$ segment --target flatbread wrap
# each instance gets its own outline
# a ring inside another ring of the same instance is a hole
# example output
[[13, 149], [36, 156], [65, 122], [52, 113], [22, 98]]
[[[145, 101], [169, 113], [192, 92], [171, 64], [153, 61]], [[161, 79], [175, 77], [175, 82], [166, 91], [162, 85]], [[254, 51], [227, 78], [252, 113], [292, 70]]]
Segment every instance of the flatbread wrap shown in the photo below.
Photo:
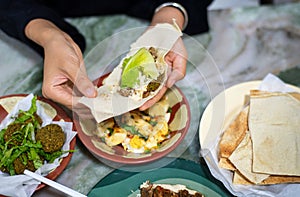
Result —
[[98, 88], [98, 96], [94, 98], [83, 97], [78, 101], [89, 107], [93, 116], [98, 123], [112, 117], [120, 115], [132, 110], [140, 107], [147, 101], [155, 96], [163, 86], [167, 78], [168, 66], [164, 59], [166, 54], [169, 52], [182, 33], [174, 21], [174, 25], [166, 23], [164, 24], [159, 24], [148, 30], [142, 35], [131, 45], [129, 53], [125, 56], [103, 82], [103, 85]]

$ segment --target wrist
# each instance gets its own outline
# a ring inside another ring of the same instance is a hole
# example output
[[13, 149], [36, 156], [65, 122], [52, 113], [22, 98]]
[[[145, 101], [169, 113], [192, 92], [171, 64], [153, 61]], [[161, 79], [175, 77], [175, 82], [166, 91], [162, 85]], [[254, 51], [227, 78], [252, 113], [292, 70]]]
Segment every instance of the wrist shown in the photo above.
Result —
[[[173, 21], [174, 18], [175, 19], [177, 23], [181, 28], [182, 31], [187, 27], [188, 23], [188, 16], [187, 12], [185, 8], [179, 4], [174, 2], [167, 2], [162, 4], [155, 9], [155, 15], [159, 13], [168, 13], [168, 12], [170, 13], [165, 15], [168, 15], [163, 17], [165, 19], [169, 19], [169, 21]], [[173, 15], [173, 18], [171, 18], [169, 17]]]

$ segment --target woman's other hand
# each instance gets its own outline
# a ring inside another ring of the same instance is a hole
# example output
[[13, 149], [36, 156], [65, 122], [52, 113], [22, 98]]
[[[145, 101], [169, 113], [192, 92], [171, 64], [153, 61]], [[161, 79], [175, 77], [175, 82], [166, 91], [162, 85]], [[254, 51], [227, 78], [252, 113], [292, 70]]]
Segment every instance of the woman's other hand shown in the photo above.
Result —
[[82, 54], [80, 49], [70, 36], [62, 31], [49, 21], [42, 19], [34, 19], [26, 25], [25, 32], [26, 36], [44, 48], [44, 74], [42, 90], [43, 96], [61, 104], [71, 109], [78, 105], [79, 96], [95, 97], [97, 93], [92, 82], [89, 79], [86, 72]]

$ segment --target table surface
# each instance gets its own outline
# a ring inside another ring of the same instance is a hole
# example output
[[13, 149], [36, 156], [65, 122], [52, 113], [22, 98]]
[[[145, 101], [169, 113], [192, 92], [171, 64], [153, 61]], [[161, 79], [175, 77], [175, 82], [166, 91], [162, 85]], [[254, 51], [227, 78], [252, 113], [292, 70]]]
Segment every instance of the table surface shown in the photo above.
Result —
[[[191, 105], [192, 120], [187, 139], [191, 139], [191, 144], [187, 147], [180, 147], [168, 155], [168, 157], [178, 157], [198, 163], [202, 168], [207, 170], [205, 163], [199, 154], [200, 148], [198, 130], [200, 119], [203, 111], [212, 98], [225, 89], [231, 86], [242, 82], [261, 79], [270, 72], [282, 78], [285, 82], [300, 86], [300, 32], [299, 13], [300, 3], [290, 3], [273, 6], [252, 7], [221, 10], [210, 10], [209, 15], [210, 32], [193, 36], [184, 35], [183, 39], [189, 55], [186, 77], [176, 84], [183, 92]], [[87, 71], [91, 79], [95, 79], [107, 70], [110, 62], [129, 48], [130, 43], [134, 41], [138, 34], [129, 37], [121, 36], [126, 34], [125, 30], [129, 30], [138, 27], [143, 31], [148, 23], [122, 15], [115, 16], [93, 17], [66, 19], [73, 24], [85, 35], [87, 42], [87, 49], [85, 54]], [[20, 93], [32, 93], [41, 95], [42, 75], [42, 59], [26, 46], [0, 32], [0, 51], [2, 55], [0, 65], [1, 70], [0, 85], [0, 95], [4, 95]], [[94, 158], [78, 139], [76, 147], [76, 151], [67, 167], [56, 181], [74, 189], [86, 195], [102, 178], [116, 169]], [[64, 194], [49, 187], [45, 187], [32, 196], [64, 196]], [[97, 56], [93, 50], [96, 46], [100, 49]], [[178, 155], [179, 150], [185, 149], [183, 154]], [[211, 175], [207, 175], [212, 180], [216, 182]]]

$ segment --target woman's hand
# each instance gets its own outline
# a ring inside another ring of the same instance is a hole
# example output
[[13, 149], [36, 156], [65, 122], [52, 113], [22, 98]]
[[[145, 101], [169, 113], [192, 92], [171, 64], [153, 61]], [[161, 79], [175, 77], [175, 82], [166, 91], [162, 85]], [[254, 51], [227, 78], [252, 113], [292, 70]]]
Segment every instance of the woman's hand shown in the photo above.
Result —
[[156, 96], [149, 100], [138, 109], [143, 110], [145, 110], [150, 107], [161, 99], [167, 90], [167, 89], [172, 87], [176, 82], [184, 78], [186, 72], [187, 54], [185, 47], [181, 38], [179, 38], [173, 47], [165, 57], [165, 60], [169, 67], [168, 78], [165, 85], [163, 86]]
[[[162, 98], [168, 88], [170, 88], [178, 81], [185, 77], [186, 72], [187, 56], [187, 52], [181, 38], [179, 38], [170, 51], [165, 57], [165, 61], [169, 66], [168, 78], [166, 83], [158, 93], [156, 96], [149, 100], [142, 106], [138, 109], [145, 110], [150, 107]], [[171, 7], [164, 7], [154, 14], [151, 24], [153, 26], [159, 23], [169, 23], [173, 24], [173, 18], [181, 29], [184, 23], [184, 17], [182, 13], [177, 8]]]
[[79, 48], [76, 44], [67, 34], [63, 33], [64, 34], [58, 36], [54, 39], [47, 43], [44, 47], [45, 54], [44, 61], [44, 77], [42, 91], [44, 96], [64, 105], [70, 109], [72, 109], [73, 105], [77, 104], [77, 100], [76, 96], [84, 95], [88, 97], [96, 97], [96, 92], [94, 86], [87, 76], [83, 60], [82, 54]]
[[61, 104], [73, 110], [78, 108], [78, 102], [79, 96], [95, 97], [97, 93], [92, 82], [89, 79], [86, 73], [85, 67], [81, 50], [71, 38], [71, 37], [59, 29], [52, 23], [43, 19], [35, 19], [28, 24], [25, 30], [27, 37], [43, 47], [44, 49], [44, 74], [42, 90], [43, 96]]

